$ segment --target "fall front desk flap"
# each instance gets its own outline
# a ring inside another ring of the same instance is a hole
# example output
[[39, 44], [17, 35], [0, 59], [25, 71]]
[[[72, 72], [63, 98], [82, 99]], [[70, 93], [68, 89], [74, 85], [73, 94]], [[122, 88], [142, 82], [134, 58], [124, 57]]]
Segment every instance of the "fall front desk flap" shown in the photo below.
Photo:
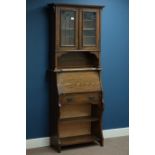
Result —
[[58, 90], [59, 94], [72, 93], [92, 92], [102, 91], [101, 90], [101, 85], [99, 77], [99, 72], [95, 71], [86, 71], [84, 72], [65, 72], [57, 73], [57, 78]]

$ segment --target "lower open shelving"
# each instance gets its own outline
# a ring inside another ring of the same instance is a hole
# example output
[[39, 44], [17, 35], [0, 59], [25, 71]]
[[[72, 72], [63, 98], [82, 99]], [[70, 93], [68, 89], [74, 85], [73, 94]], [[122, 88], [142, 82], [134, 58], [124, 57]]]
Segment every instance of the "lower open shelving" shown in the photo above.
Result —
[[96, 137], [91, 135], [81, 135], [83, 136], [78, 136], [68, 137], [62, 138], [60, 139], [61, 143], [62, 146], [73, 145], [75, 144], [88, 143], [94, 142], [96, 139]]
[[85, 122], [94, 121], [98, 121], [99, 120], [98, 117], [85, 116], [83, 117], [77, 117], [73, 118], [75, 117], [71, 118], [63, 118], [59, 121], [64, 122], [70, 122], [74, 121], [79, 122]]

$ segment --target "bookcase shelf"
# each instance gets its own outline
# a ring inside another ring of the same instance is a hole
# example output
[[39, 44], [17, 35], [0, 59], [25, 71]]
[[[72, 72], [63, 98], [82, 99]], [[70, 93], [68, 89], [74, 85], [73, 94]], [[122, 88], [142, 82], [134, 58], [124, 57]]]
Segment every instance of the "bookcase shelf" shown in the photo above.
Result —
[[86, 122], [97, 121], [100, 119], [98, 117], [84, 116], [86, 117], [82, 117], [68, 118], [63, 118], [59, 120], [62, 122], [73, 122], [71, 121], [75, 122], [73, 121], [78, 122]]
[[71, 137], [63, 138], [60, 139], [62, 147], [63, 146], [72, 145], [84, 143], [90, 143], [95, 141], [96, 139], [96, 137], [91, 135], [84, 135], [80, 136], [75, 136]]

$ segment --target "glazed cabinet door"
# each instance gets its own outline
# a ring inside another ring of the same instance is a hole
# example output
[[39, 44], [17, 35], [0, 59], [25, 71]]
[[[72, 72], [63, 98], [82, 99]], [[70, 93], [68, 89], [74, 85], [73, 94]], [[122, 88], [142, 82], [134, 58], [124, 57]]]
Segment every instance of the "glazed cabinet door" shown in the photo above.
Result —
[[80, 27], [80, 47], [81, 49], [92, 50], [99, 50], [100, 33], [100, 29], [99, 16], [100, 14], [98, 9], [81, 9], [80, 14], [80, 22], [81, 20]]
[[74, 50], [78, 49], [78, 9], [75, 8], [59, 7], [56, 10], [57, 14], [56, 12], [56, 49], [59, 50], [70, 50], [74, 49]]

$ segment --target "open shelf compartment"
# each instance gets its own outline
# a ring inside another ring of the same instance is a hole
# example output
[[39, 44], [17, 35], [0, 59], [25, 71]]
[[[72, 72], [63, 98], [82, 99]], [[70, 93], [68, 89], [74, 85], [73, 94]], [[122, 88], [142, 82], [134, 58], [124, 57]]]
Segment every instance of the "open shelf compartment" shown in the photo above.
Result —
[[71, 121], [76, 122], [85, 122], [98, 121], [99, 120], [98, 117], [86, 116], [82, 117], [78, 117], [68, 118], [63, 118], [59, 120], [62, 122], [73, 122]]
[[59, 52], [59, 55], [57, 52], [57, 68], [59, 69], [64, 68], [62, 69], [69, 68], [98, 68], [99, 66], [99, 52], [77, 52], [73, 51], [75, 52], [70, 52], [62, 53], [64, 52]]
[[78, 136], [68, 137], [62, 138], [60, 139], [62, 147], [63, 146], [72, 145], [84, 143], [90, 143], [95, 141], [96, 139], [96, 137], [91, 135], [81, 135], [83, 136]]

